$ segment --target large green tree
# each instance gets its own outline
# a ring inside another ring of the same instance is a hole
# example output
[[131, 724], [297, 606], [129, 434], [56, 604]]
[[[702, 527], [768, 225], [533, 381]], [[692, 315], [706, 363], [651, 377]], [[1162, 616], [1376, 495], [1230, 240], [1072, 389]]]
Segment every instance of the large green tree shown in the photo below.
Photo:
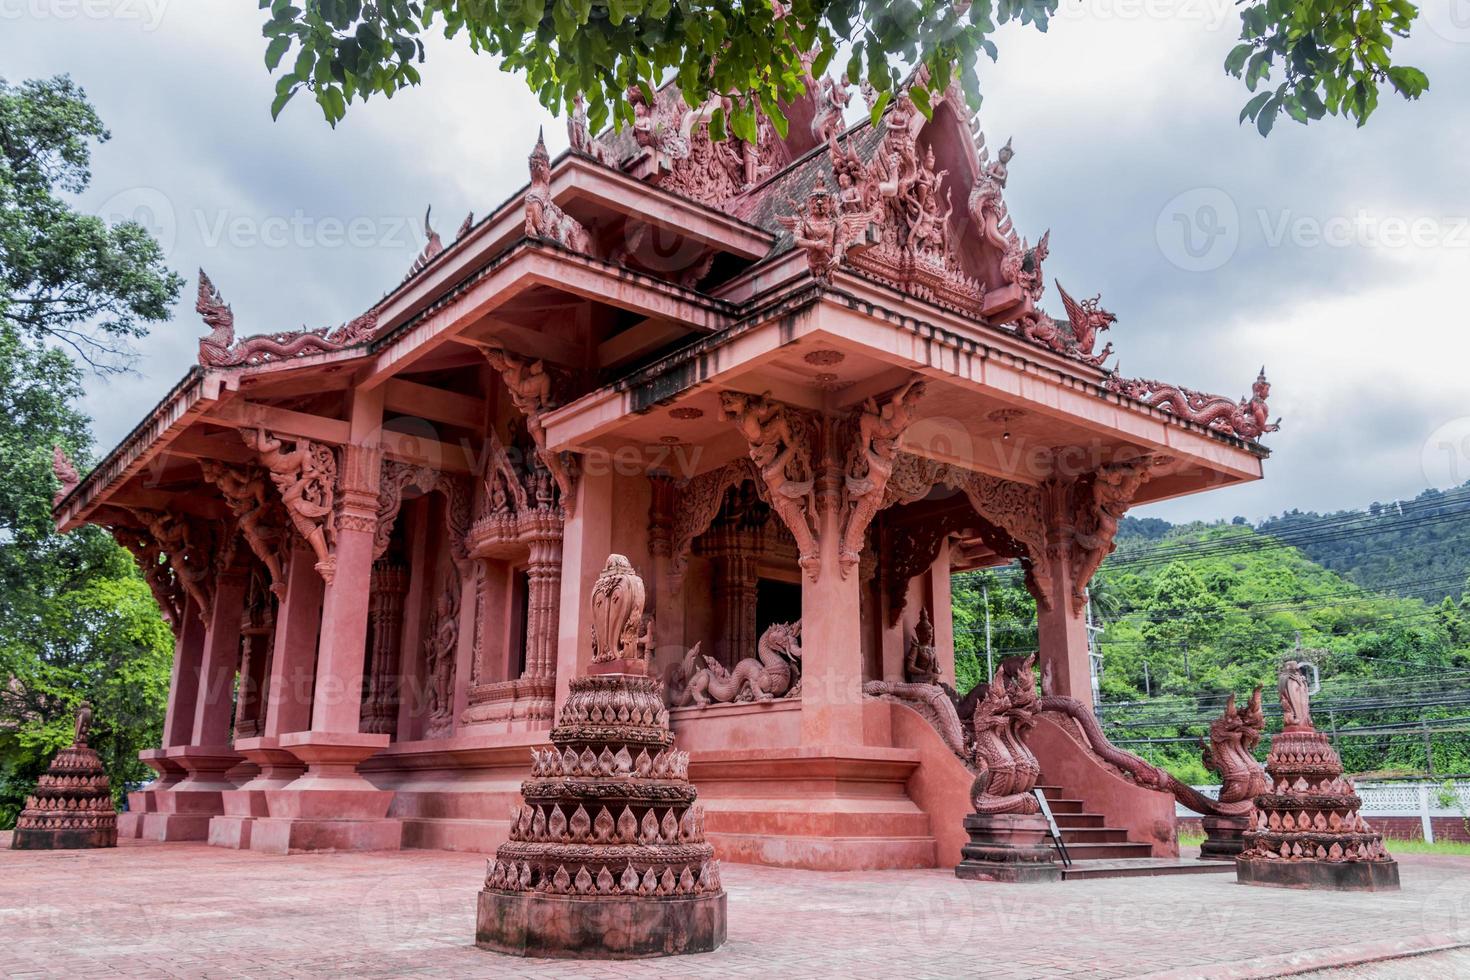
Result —
[[[814, 73], [820, 75], [834, 59], [842, 56], [849, 81], [865, 80], [882, 94], [876, 115], [910, 66], [927, 66], [930, 83], [914, 92], [921, 109], [957, 75], [972, 107], [981, 103], [976, 67], [980, 56], [997, 57], [994, 35], [1000, 26], [1016, 21], [1045, 31], [1061, 0], [538, 0], [259, 0], [267, 14], [265, 64], [279, 74], [273, 114], [303, 89], [312, 93], [330, 123], [341, 120], [351, 100], [419, 84], [424, 35], [434, 31], [466, 40], [473, 50], [500, 58], [504, 69], [520, 73], [545, 107], [554, 111], [585, 95], [592, 124], [632, 121], [632, 109], [623, 94], [634, 84], [648, 90], [675, 75], [687, 102], [698, 106], [712, 93], [738, 95], [728, 123], [735, 134], [754, 142], [756, 105], [782, 125], [779, 106], [803, 91], [804, 57], [815, 50]], [[1302, 123], [1337, 113], [1363, 124], [1376, 107], [1385, 86], [1415, 99], [1429, 86], [1422, 71], [1393, 61], [1394, 40], [1407, 36], [1419, 10], [1407, 0], [1240, 0], [1241, 33], [1224, 66], [1254, 93], [1242, 112], [1265, 136], [1282, 113]], [[718, 132], [726, 123], [721, 112], [713, 124]]]
[[68, 199], [88, 185], [91, 147], [107, 134], [82, 91], [65, 77], [10, 86], [0, 81], [0, 369], [0, 676], [0, 827], [11, 826], [25, 795], [56, 750], [71, 739], [73, 714], [82, 699], [94, 705], [93, 742], [113, 780], [115, 793], [146, 775], [135, 754], [158, 739], [167, 692], [172, 638], [132, 560], [106, 533], [92, 526], [64, 536], [56, 534], [50, 511], [58, 483], [52, 472], [52, 446], [60, 446], [85, 465], [91, 448], [88, 419], [77, 408], [85, 373], [73, 357], [99, 371], [120, 369], [129, 353], [128, 341], [144, 334], [147, 322], [165, 318], [183, 280], [163, 267], [161, 248], [139, 225], [107, 223], [78, 211]]
[[0, 318], [23, 339], [40, 343], [61, 343], [95, 371], [125, 370], [134, 355], [129, 342], [145, 334], [147, 323], [165, 320], [184, 280], [164, 267], [162, 248], [141, 225], [130, 221], [109, 225], [102, 218], [79, 211], [67, 196], [83, 192], [90, 183], [91, 148], [111, 137], [81, 89], [66, 76], [9, 85], [0, 77]]

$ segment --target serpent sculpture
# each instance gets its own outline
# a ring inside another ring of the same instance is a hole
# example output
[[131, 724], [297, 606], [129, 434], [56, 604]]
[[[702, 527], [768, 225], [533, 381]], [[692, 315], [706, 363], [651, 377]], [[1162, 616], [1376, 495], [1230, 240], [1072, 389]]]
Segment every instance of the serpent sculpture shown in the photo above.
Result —
[[[1103, 761], [1139, 785], [1171, 794], [1188, 808], [1202, 814], [1214, 816], [1240, 816], [1250, 814], [1254, 805], [1250, 795], [1240, 799], [1242, 790], [1235, 784], [1251, 777], [1248, 769], [1221, 773], [1225, 781], [1220, 801], [1210, 799], [1172, 775], [1140, 758], [1113, 746], [1103, 732], [1091, 708], [1076, 699], [1064, 696], [1047, 696], [1039, 699], [1039, 712], [1061, 714], [1071, 719], [1084, 738], [1088, 748]], [[1233, 748], [1227, 749], [1228, 742], [1216, 746], [1212, 754], [1216, 760], [1237, 758], [1238, 754]], [[1251, 759], [1251, 766], [1258, 772], [1260, 767]]]
[[1034, 724], [1042, 699], [1037, 695], [1032, 667], [1037, 659], [1033, 653], [1012, 676], [1006, 677], [1004, 666], [998, 667], [973, 715], [974, 743], [971, 764], [975, 776], [970, 795], [975, 814], [1034, 814], [1040, 810], [1032, 792], [1041, 771], [1038, 761], [1025, 742], [1024, 735]]
[[680, 668], [688, 679], [687, 686], [670, 692], [673, 706], [696, 705], [702, 707], [714, 702], [727, 703], [738, 701], [767, 701], [786, 696], [796, 696], [799, 691], [798, 668], [801, 658], [799, 621], [792, 624], [773, 624], [762, 634], [757, 647], [758, 658], [747, 658], [738, 662], [733, 669], [727, 669], [713, 657], [703, 656], [705, 667], [696, 670], [699, 654], [698, 644], [690, 650]]

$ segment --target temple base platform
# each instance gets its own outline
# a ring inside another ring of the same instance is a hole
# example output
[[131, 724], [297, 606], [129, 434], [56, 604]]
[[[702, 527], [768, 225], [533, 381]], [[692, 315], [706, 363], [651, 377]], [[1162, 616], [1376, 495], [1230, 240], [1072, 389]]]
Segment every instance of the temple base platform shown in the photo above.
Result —
[[10, 844], [12, 850], [62, 850], [108, 848], [117, 846], [117, 831], [115, 826], [87, 829], [17, 829], [14, 833]]
[[723, 892], [707, 895], [622, 898], [552, 896], [529, 893], [507, 893], [486, 889], [478, 895], [476, 945], [485, 950], [527, 957], [607, 959], [628, 959], [710, 952], [724, 944], [726, 937], [726, 896]]
[[1288, 888], [1346, 891], [1391, 891], [1400, 889], [1398, 865], [1395, 861], [1374, 861], [1340, 862], [1309, 860], [1270, 860], [1241, 858], [1236, 863], [1237, 881], [1244, 884]]
[[1250, 820], [1245, 817], [1224, 817], [1206, 815], [1201, 818], [1206, 837], [1201, 846], [1199, 860], [1234, 861], [1244, 850], [1244, 833], [1250, 829]]

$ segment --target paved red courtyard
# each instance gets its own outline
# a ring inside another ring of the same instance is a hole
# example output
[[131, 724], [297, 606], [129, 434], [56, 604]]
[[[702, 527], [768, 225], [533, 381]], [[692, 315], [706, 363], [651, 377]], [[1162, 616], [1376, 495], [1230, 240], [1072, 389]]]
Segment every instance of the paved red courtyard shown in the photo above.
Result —
[[7, 976], [285, 977], [290, 976], [775, 977], [1171, 976], [1256, 977], [1323, 969], [1427, 951], [1434, 955], [1355, 969], [1343, 976], [1464, 976], [1470, 973], [1470, 935], [1470, 859], [1404, 856], [1402, 892], [1370, 895], [1289, 892], [1238, 886], [1229, 875], [1075, 881], [1055, 885], [1009, 886], [962, 882], [946, 871], [820, 873], [725, 864], [724, 878], [729, 894], [729, 943], [716, 953], [670, 961], [582, 964], [510, 959], [473, 948], [474, 900], [484, 874], [484, 856], [430, 851], [278, 857], [201, 846], [126, 842], [114, 851], [0, 853], [0, 973]]

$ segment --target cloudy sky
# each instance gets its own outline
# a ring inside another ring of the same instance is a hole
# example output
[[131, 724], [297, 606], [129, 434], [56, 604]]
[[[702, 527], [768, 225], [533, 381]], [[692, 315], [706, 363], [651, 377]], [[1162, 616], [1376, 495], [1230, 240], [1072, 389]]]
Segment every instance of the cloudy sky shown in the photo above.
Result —
[[[1046, 36], [1018, 26], [1002, 32], [1000, 62], [984, 68], [984, 122], [993, 142], [1016, 141], [1007, 201], [1020, 229], [1031, 238], [1052, 229], [1050, 271], [1078, 295], [1100, 292], [1120, 320], [1111, 335], [1126, 372], [1239, 397], [1264, 361], [1274, 387], [1271, 412], [1284, 416], [1263, 481], [1139, 511], [1176, 520], [1357, 507], [1470, 480], [1470, 323], [1463, 311], [1470, 263], [1470, 124], [1470, 0], [1427, 0], [1416, 34], [1399, 52], [1430, 75], [1431, 91], [1416, 104], [1387, 95], [1365, 130], [1334, 119], [1306, 128], [1284, 121], [1267, 141], [1235, 122], [1244, 91], [1219, 68], [1236, 35], [1232, 0], [1063, 0], [1065, 12]], [[241, 332], [333, 324], [358, 314], [401, 278], [421, 244], [422, 211], [432, 203], [437, 229], [450, 235], [468, 210], [485, 213], [525, 180], [525, 157], [541, 124], [554, 154], [565, 142], [564, 126], [542, 111], [521, 81], [455, 43], [432, 43], [422, 88], [352, 109], [335, 132], [301, 99], [273, 123], [256, 5], [242, 0], [0, 0], [0, 73], [10, 81], [68, 72], [83, 85], [114, 135], [94, 157], [94, 185], [80, 203], [96, 213], [144, 219], [169, 248], [169, 262], [191, 279], [174, 318], [141, 343], [138, 375], [88, 383], [98, 445], [113, 446], [192, 363], [201, 326], [192, 309], [192, 275], [202, 264], [233, 305]]]

